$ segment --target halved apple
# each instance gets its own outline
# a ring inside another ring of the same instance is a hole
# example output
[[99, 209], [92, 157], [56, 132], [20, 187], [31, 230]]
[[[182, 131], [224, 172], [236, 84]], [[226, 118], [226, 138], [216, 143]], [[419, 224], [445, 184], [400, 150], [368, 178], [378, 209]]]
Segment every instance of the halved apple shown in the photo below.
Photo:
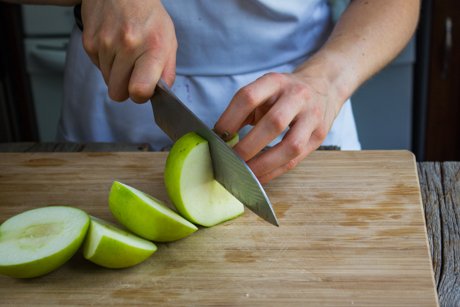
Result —
[[109, 197], [109, 206], [112, 213], [119, 222], [130, 231], [146, 239], [159, 242], [167, 242], [177, 240], [187, 236], [196, 231], [197, 227], [185, 219], [159, 200], [147, 194], [125, 184], [115, 181], [112, 186]]
[[0, 273], [9, 276], [19, 278], [28, 278], [37, 277], [48, 273], [58, 268], [70, 259], [75, 253], [81, 245], [85, 237], [90, 221], [88, 214], [79, 209], [68, 207], [56, 206], [30, 210], [17, 215], [4, 222], [0, 227]]
[[135, 265], [145, 260], [157, 250], [156, 245], [127, 231], [112, 223], [92, 216], [90, 216], [91, 222], [86, 238], [83, 244], [83, 254], [85, 258], [101, 266], [109, 268], [123, 268]]
[[[197, 134], [192, 132], [181, 137], [173, 146], [168, 156], [165, 168], [165, 183], [170, 199], [179, 212], [186, 218], [194, 223], [208, 227], [213, 226], [227, 220], [232, 219], [240, 215], [244, 212], [244, 205], [232, 195], [220, 184], [214, 179], [214, 175], [208, 142]], [[235, 142], [235, 136], [229, 142], [237, 143]]]

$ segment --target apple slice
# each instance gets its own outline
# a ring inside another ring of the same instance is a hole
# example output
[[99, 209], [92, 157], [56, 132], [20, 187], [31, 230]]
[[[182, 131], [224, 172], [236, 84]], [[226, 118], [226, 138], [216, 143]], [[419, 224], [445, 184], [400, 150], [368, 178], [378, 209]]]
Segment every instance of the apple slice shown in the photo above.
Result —
[[79, 209], [68, 207], [57, 206], [53, 207], [46, 207], [27, 211], [10, 218], [0, 226], [0, 273], [9, 276], [19, 278], [28, 278], [37, 277], [48, 273], [56, 269], [62, 265], [72, 257], [81, 245], [85, 237], [90, 221], [88, 214]]
[[239, 137], [238, 133], [235, 133], [232, 137], [232, 138], [227, 141], [226, 142], [227, 145], [232, 148], [233, 147], [239, 142]]
[[125, 230], [110, 222], [91, 216], [91, 223], [86, 238], [83, 244], [83, 254], [85, 258], [101, 266], [109, 268], [123, 268], [135, 265], [145, 260], [157, 250], [156, 245]]
[[173, 146], [168, 156], [165, 168], [165, 183], [170, 199], [179, 212], [190, 221], [194, 223], [209, 227], [234, 218], [240, 215], [244, 212], [244, 205], [238, 200], [214, 179], [213, 169], [210, 155], [208, 142], [196, 134], [192, 132], [181, 137]]
[[147, 194], [125, 184], [115, 181], [112, 186], [109, 197], [109, 206], [112, 213], [119, 222], [130, 231], [146, 239], [159, 242], [167, 242], [177, 240], [187, 236], [196, 231], [198, 228], [168, 207], [161, 201]]

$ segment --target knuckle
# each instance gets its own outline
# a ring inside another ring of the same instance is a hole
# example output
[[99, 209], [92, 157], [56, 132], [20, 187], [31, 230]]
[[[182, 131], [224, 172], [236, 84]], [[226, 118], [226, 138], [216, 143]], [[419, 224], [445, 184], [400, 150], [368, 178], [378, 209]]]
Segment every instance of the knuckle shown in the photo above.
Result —
[[222, 135], [227, 131], [228, 133], [230, 129], [231, 131], [234, 125], [233, 122], [233, 120], [227, 116], [221, 116], [221, 117], [215, 125], [215, 129], [218, 134]]
[[141, 40], [139, 36], [140, 35], [138, 35], [132, 31], [126, 30], [128, 31], [125, 31], [122, 38], [123, 47], [129, 50], [133, 50], [134, 49], [140, 44]]
[[89, 54], [97, 54], [97, 45], [94, 39], [89, 35], [82, 34], [82, 42], [84, 50]]
[[97, 43], [97, 47], [105, 51], [107, 51], [114, 47], [114, 45], [115, 41], [111, 31], [106, 28], [107, 29], [100, 30], [95, 37], [94, 41]]
[[270, 124], [272, 128], [276, 133], [280, 133], [284, 131], [287, 127], [289, 123], [285, 115], [281, 112], [276, 112], [278, 113], [273, 114], [270, 119]]
[[254, 167], [255, 174], [257, 174], [259, 176], [264, 175], [270, 172], [266, 164], [262, 163], [257, 163]]
[[306, 146], [306, 145], [305, 141], [299, 138], [292, 140], [289, 144], [289, 152], [290, 156], [294, 158], [302, 154]]
[[[165, 49], [166, 44], [167, 45], [166, 41], [168, 40], [156, 32], [150, 32], [146, 38], [145, 42], [147, 49], [151, 50], [155, 52], [158, 52]], [[171, 46], [167, 46], [168, 49]]]
[[129, 84], [129, 93], [130, 97], [134, 98], [134, 100], [139, 101], [144, 101], [149, 97], [151, 90], [148, 85], [140, 83]]
[[255, 92], [254, 91], [251, 87], [247, 86], [241, 89], [239, 93], [239, 100], [242, 104], [247, 105], [253, 108], [257, 107], [259, 105], [258, 104]]
[[244, 143], [246, 142], [241, 141], [235, 146], [237, 146], [237, 150], [240, 157], [245, 161], [249, 160], [251, 157], [251, 153], [250, 148]]
[[176, 77], [176, 73], [175, 70], [170, 70], [166, 72], [165, 77], [167, 79], [172, 81], [173, 84], [174, 82]]
[[297, 165], [297, 161], [294, 159], [286, 163], [284, 168], [286, 172], [291, 170]]
[[319, 128], [315, 130], [313, 134], [314, 136], [318, 141], [318, 142], [322, 143], [323, 142], [327, 135], [327, 133], [326, 129], [322, 128]]
[[111, 31], [106, 28], [101, 30], [95, 34], [93, 42], [97, 44], [97, 47], [105, 50], [109, 50], [113, 45], [114, 41], [112, 36]]
[[283, 83], [285, 78], [285, 76], [283, 74], [274, 72], [270, 72], [266, 74], [265, 73], [265, 77], [269, 78], [273, 80], [277, 83]]
[[291, 91], [292, 89], [293, 94], [298, 97], [302, 100], [307, 100], [311, 98], [311, 94], [309, 89], [307, 86], [298, 83], [293, 85]]
[[99, 33], [98, 40], [101, 48], [105, 50], [109, 50], [113, 47], [114, 43], [114, 39], [110, 32], [106, 31], [101, 31], [103, 32]]
[[317, 104], [314, 104], [310, 106], [310, 110], [309, 110], [311, 115], [315, 120], [321, 124], [323, 119], [323, 111], [321, 106]]
[[111, 49], [113, 45], [113, 41], [111, 37], [105, 36], [100, 39], [100, 46], [102, 50], [109, 50]]

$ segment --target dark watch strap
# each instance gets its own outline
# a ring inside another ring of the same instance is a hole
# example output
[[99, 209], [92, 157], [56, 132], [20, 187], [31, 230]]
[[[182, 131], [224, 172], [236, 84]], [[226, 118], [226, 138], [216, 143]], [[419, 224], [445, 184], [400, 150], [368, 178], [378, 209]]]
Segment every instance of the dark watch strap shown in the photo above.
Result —
[[76, 23], [78, 27], [82, 32], [83, 30], [83, 24], [81, 16], [81, 4], [77, 4], [79, 5], [74, 6], [74, 15]]

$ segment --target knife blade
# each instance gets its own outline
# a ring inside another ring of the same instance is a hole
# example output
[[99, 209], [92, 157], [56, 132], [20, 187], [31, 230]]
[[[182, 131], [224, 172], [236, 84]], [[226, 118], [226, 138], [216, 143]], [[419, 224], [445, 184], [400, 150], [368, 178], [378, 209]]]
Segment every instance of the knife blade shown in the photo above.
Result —
[[180, 137], [190, 132], [194, 132], [208, 141], [209, 145], [214, 172], [215, 179], [244, 205], [256, 214], [268, 222], [276, 226], [279, 226], [277, 219], [271, 204], [263, 188], [251, 170], [243, 160], [215, 133], [209, 128], [189, 109], [178, 99], [166, 83], [160, 78], [151, 101], [154, 114], [155, 122], [173, 141], [177, 141]]

